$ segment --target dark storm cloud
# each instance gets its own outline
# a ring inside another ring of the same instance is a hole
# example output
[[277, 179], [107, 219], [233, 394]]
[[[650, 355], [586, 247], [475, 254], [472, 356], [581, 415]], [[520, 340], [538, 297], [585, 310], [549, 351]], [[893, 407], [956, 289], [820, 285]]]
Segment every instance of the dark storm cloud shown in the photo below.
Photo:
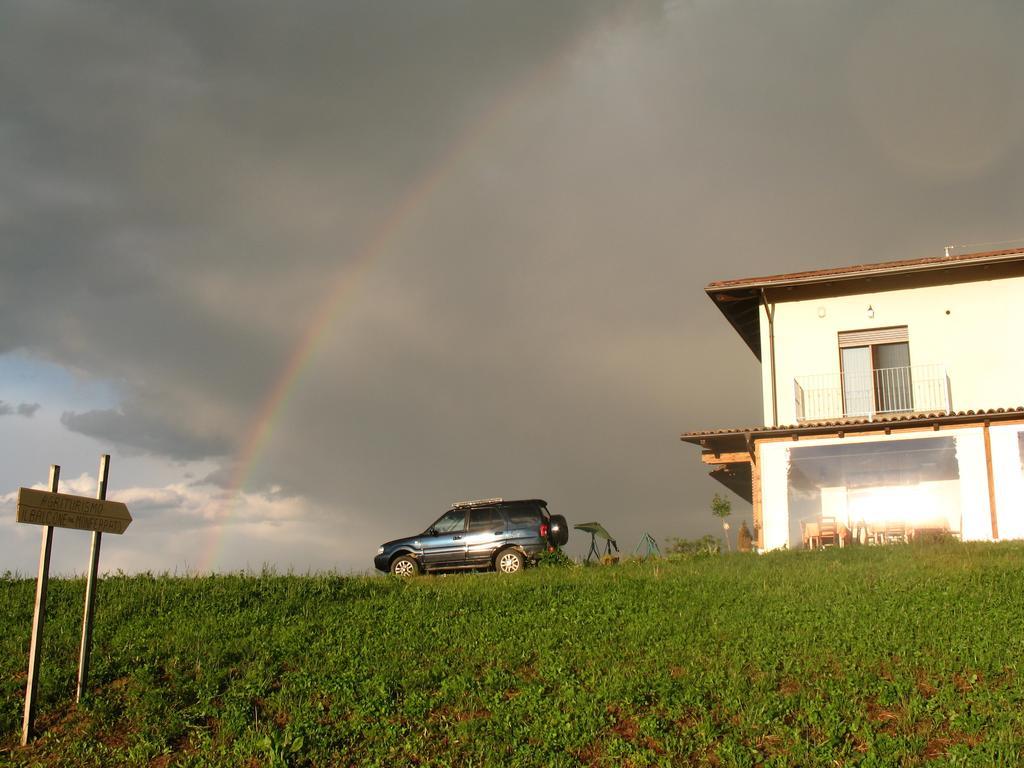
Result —
[[20, 403], [15, 405], [0, 401], [0, 416], [5, 416], [14, 415], [30, 418], [41, 408], [40, 403]]
[[397, 196], [503, 90], [603, 11], [599, 3], [562, 4], [557, 8], [508, 3], [486, 9], [472, 2], [431, 4], [308, 4], [301, 13], [280, 14], [277, 5], [141, 7], [131, 3], [7, 5], [0, 31], [0, 219], [5, 237], [0, 313], [5, 333], [0, 349], [32, 348], [120, 383], [141, 408], [160, 412], [168, 427], [186, 433], [199, 420], [235, 444], [319, 298], [319, 287], [351, 260]]
[[199, 432], [199, 425], [188, 423], [188, 428], [178, 429], [158, 414], [148, 411], [142, 407], [129, 404], [120, 410], [101, 409], [84, 412], [63, 412], [60, 422], [68, 429], [94, 438], [102, 442], [120, 446], [129, 452], [146, 453], [182, 460], [194, 460], [225, 455], [230, 448], [230, 444], [217, 435], [207, 436]]
[[[1022, 237], [1018, 214], [1024, 200], [1018, 39], [1024, 12], [994, 3], [849, 4], [692, 2], [464, 2], [307, 3], [284, 12], [277, 3], [170, 4], [19, 2], [0, 10], [0, 325], [0, 351], [22, 348], [110, 381], [123, 398], [118, 409], [64, 414], [66, 427], [130, 449], [180, 459], [216, 457], [223, 465], [202, 482], [223, 485], [242, 468], [254, 487], [274, 485], [362, 516], [370, 538], [396, 535], [459, 497], [542, 494], [570, 515], [666, 535], [708, 531], [707, 500], [716, 489], [679, 431], [757, 423], [761, 417], [758, 364], [700, 289], [714, 279], [939, 253], [942, 244]], [[236, 467], [241, 442], [320, 305], [340, 279], [352, 284], [275, 419], [254, 467]], [[366, 245], [394, 218], [370, 262]], [[411, 188], [427, 190], [402, 209]]]

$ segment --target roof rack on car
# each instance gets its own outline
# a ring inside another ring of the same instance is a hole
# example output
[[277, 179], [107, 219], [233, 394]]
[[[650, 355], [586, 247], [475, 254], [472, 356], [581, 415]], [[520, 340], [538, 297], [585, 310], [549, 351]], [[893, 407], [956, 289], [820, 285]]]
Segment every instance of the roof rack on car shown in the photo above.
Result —
[[457, 502], [452, 505], [452, 508], [466, 507], [484, 504], [502, 503], [504, 498], [491, 498], [489, 499], [483, 499]]

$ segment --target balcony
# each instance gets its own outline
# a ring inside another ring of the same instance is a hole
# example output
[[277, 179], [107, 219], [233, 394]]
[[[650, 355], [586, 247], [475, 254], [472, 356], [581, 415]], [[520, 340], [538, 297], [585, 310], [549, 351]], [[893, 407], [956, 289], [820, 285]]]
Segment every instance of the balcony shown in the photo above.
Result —
[[950, 384], [945, 366], [936, 364], [875, 369], [849, 373], [820, 374], [796, 377], [794, 381], [796, 415], [798, 423], [849, 418], [873, 419], [877, 416], [896, 414], [951, 412]]

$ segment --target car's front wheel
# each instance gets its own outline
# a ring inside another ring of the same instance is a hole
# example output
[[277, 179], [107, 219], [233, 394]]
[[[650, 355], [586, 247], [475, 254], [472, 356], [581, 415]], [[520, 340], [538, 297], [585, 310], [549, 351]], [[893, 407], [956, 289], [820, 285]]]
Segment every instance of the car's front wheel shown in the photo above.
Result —
[[402, 556], [395, 559], [391, 565], [390, 571], [393, 575], [401, 577], [409, 577], [419, 574], [419, 568], [415, 559], [409, 556]]
[[525, 560], [521, 553], [513, 549], [508, 549], [499, 553], [495, 561], [496, 571], [503, 574], [512, 574], [517, 573], [522, 570], [525, 564]]

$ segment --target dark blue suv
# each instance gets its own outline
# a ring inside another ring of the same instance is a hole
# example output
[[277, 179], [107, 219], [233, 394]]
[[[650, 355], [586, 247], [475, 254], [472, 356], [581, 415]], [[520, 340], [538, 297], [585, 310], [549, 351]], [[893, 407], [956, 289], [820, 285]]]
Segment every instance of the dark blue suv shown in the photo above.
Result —
[[568, 525], [563, 515], [550, 515], [545, 501], [538, 499], [508, 501], [499, 498], [457, 503], [421, 534], [388, 542], [378, 548], [374, 563], [375, 569], [401, 576], [409, 576], [424, 572], [466, 569], [492, 569], [505, 574], [516, 573], [542, 553], [566, 543], [568, 539]]

